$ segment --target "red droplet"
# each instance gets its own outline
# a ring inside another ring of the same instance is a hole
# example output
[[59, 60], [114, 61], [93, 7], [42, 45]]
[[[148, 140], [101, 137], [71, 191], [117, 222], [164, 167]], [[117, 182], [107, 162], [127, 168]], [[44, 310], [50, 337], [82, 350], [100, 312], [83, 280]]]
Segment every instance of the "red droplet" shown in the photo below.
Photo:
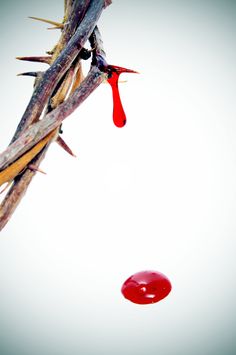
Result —
[[143, 271], [135, 274], [130, 277], [126, 280], [122, 286], [121, 291], [124, 297], [134, 303], [139, 304], [148, 304], [155, 303], [161, 300], [167, 296], [170, 292], [172, 288], [171, 284], [168, 278], [163, 274], [159, 272], [155, 271]]
[[110, 85], [111, 85], [113, 97], [113, 120], [114, 124], [118, 127], [123, 127], [126, 123], [126, 117], [122, 104], [120, 97], [118, 85], [119, 75], [122, 73], [137, 73], [139, 72], [133, 70], [117, 66], [112, 65], [108, 65], [110, 71], [110, 75], [107, 80]]
[[116, 126], [121, 128], [122, 127], [125, 125], [126, 121], [126, 117], [122, 104], [120, 97], [118, 85], [118, 82], [120, 73], [114, 72], [113, 72], [111, 77], [107, 80], [110, 85], [111, 85], [113, 98], [113, 121]]

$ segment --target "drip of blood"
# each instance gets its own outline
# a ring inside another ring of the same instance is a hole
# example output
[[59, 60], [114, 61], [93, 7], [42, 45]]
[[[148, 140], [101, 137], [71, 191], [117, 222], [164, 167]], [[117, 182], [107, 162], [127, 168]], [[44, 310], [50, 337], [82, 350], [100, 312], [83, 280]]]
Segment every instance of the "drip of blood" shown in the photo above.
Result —
[[107, 80], [110, 85], [112, 89], [113, 101], [113, 121], [116, 126], [120, 128], [124, 126], [126, 123], [126, 117], [122, 104], [119, 92], [118, 82], [120, 74], [125, 72], [130, 73], [136, 73], [138, 72], [132, 70], [116, 66], [110, 65], [109, 66], [110, 74]]
[[113, 121], [116, 126], [120, 128], [124, 126], [126, 123], [126, 117], [122, 104], [120, 97], [118, 85], [118, 82], [120, 73], [118, 73], [114, 72], [111, 77], [107, 80], [110, 85], [111, 85], [113, 98]]
[[163, 274], [159, 272], [155, 271], [143, 271], [136, 273], [127, 279], [122, 286], [121, 291], [124, 297], [134, 303], [139, 304], [149, 304], [158, 302], [167, 296], [170, 292], [172, 288], [171, 284], [168, 278]]

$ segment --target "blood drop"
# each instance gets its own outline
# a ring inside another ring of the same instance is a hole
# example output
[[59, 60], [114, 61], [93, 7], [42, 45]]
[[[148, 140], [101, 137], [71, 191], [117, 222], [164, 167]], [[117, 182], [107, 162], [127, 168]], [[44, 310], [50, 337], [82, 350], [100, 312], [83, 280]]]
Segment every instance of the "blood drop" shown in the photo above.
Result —
[[121, 291], [124, 297], [134, 303], [139, 304], [148, 304], [155, 303], [161, 300], [167, 296], [170, 292], [172, 288], [171, 284], [168, 278], [163, 274], [159, 272], [155, 271], [141, 271], [131, 276], [126, 280], [122, 286]]
[[118, 85], [118, 82], [120, 73], [118, 73], [114, 72], [111, 77], [107, 80], [110, 85], [111, 85], [113, 98], [113, 121], [116, 126], [120, 128], [124, 126], [126, 122], [126, 117], [122, 104], [120, 97]]
[[139, 73], [133, 70], [121, 67], [112, 65], [107, 65], [107, 70], [109, 71], [109, 75], [107, 80], [110, 85], [112, 89], [113, 101], [113, 121], [116, 126], [120, 128], [123, 127], [126, 123], [126, 117], [122, 104], [119, 91], [118, 83], [120, 74], [123, 73]]

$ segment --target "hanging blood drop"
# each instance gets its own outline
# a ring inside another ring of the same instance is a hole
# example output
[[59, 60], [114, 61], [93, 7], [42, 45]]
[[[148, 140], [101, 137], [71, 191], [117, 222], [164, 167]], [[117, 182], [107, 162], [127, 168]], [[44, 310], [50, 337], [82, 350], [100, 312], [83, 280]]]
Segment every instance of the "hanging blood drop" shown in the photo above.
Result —
[[110, 85], [111, 85], [113, 98], [113, 121], [116, 126], [120, 128], [124, 126], [126, 122], [126, 117], [122, 104], [120, 97], [118, 85], [118, 82], [120, 73], [113, 72], [111, 77], [107, 80]]
[[114, 124], [118, 127], [123, 127], [126, 123], [126, 117], [122, 104], [119, 92], [118, 83], [120, 74], [125, 73], [139, 73], [133, 70], [121, 67], [112, 65], [108, 65], [107, 67], [108, 67], [110, 72], [107, 80], [110, 85], [112, 89], [113, 101], [113, 120]]
[[155, 303], [161, 300], [167, 296], [170, 292], [172, 288], [171, 284], [168, 278], [163, 274], [159, 272], [155, 271], [142, 271], [134, 274], [126, 280], [122, 286], [121, 291], [124, 297], [134, 303], [139, 304], [148, 304]]

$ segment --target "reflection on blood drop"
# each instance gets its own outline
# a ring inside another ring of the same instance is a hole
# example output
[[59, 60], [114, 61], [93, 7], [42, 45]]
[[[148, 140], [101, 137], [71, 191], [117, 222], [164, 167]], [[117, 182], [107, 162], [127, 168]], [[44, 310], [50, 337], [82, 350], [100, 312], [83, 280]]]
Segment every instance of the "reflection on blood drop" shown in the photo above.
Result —
[[121, 291], [124, 297], [134, 303], [139, 304], [148, 304], [155, 303], [161, 300], [167, 296], [170, 292], [172, 287], [170, 282], [168, 278], [163, 274], [159, 272], [155, 271], [142, 271], [137, 273], [136, 273], [127, 279], [122, 286]]

